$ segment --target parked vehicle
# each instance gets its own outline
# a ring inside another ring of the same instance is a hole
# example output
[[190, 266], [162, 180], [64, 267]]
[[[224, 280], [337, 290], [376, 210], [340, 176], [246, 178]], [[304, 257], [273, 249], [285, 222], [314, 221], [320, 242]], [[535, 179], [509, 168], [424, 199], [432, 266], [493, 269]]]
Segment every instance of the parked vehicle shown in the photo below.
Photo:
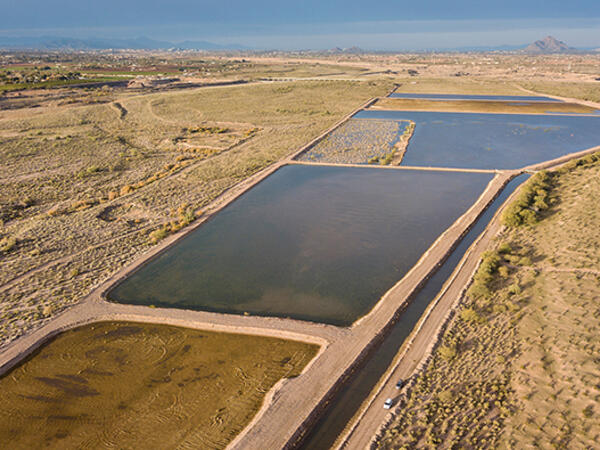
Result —
[[401, 378], [396, 384], [396, 389], [401, 389], [403, 387], [404, 383], [404, 382]]
[[384, 409], [391, 409], [394, 403], [394, 400], [391, 398], [387, 398], [384, 404]]

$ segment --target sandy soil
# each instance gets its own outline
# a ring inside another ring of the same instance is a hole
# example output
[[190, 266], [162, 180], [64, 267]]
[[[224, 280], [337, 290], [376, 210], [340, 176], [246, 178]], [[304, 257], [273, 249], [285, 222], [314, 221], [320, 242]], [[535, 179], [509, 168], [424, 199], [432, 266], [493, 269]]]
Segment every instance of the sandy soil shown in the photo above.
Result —
[[[231, 446], [235, 448], [282, 448], [314, 417], [313, 413], [322, 401], [336, 386], [340, 378], [349, 372], [386, 327], [390, 325], [398, 311], [436, 267], [442, 257], [450, 252], [457, 241], [513, 175], [512, 173], [502, 173], [495, 177], [475, 204], [444, 233], [422, 257], [412, 270], [381, 299], [372, 311], [348, 329], [284, 319], [249, 317], [177, 310], [164, 310], [145, 307], [111, 304], [102, 299], [103, 294], [109, 287], [153, 256], [165, 249], [184, 234], [173, 235], [138, 261], [102, 285], [80, 304], [61, 315], [44, 327], [11, 343], [0, 357], [0, 366], [4, 372], [15, 364], [50, 337], [68, 328], [98, 320], [129, 320], [152, 321], [190, 327], [292, 338], [322, 345], [321, 353], [305, 370], [304, 375], [285, 382], [270, 397], [270, 402], [265, 404], [255, 419], [255, 425], [241, 433]], [[285, 160], [251, 178], [222, 197], [212, 208], [215, 212], [289, 161]]]
[[[469, 249], [441, 291], [428, 308], [411, 334], [402, 346], [395, 360], [369, 397], [363, 404], [359, 413], [348, 426], [345, 432], [336, 443], [335, 448], [367, 448], [381, 429], [393, 419], [393, 412], [383, 409], [383, 403], [388, 398], [398, 398], [399, 391], [394, 386], [399, 379], [407, 380], [423, 367], [428, 361], [445, 325], [468, 287], [481, 259], [481, 254], [487, 249], [490, 242], [497, 234], [501, 228], [500, 218], [502, 210], [519, 193], [518, 188], [498, 211], [486, 229]], [[532, 171], [551, 168], [558, 168], [568, 161], [600, 150], [600, 146], [522, 169]]]
[[[99, 320], [125, 320], [155, 322], [205, 329], [291, 338], [321, 345], [320, 354], [306, 367], [302, 376], [283, 382], [271, 391], [265, 403], [251, 424], [230, 444], [231, 448], [282, 448], [295, 441], [316, 417], [321, 406], [372, 345], [379, 339], [392, 324], [397, 314], [471, 226], [507, 182], [520, 171], [498, 172], [474, 205], [438, 238], [407, 275], [385, 294], [369, 314], [359, 320], [349, 328], [341, 328], [286, 319], [251, 317], [112, 304], [102, 299], [108, 288], [167, 248], [184, 235], [201, 225], [203, 220], [168, 238], [133, 264], [119, 272], [80, 303], [43, 327], [11, 343], [0, 356], [0, 374], [11, 367], [52, 336], [66, 329]], [[447, 294], [440, 299], [415, 336], [409, 349], [411, 356], [403, 367], [401, 360], [397, 370], [409, 371], [416, 368], [413, 358], [420, 362], [430, 349], [435, 336], [448, 314], [453, 299], [464, 288], [477, 264], [482, 246], [478, 243], [468, 254], [468, 259]], [[282, 166], [291, 163], [293, 158], [341, 124], [343, 120], [289, 157], [256, 174], [225, 193], [212, 204], [204, 220], [214, 214]], [[350, 437], [367, 442], [385, 417], [380, 417], [379, 402], [375, 402], [360, 422], [360, 427]], [[492, 236], [495, 231], [493, 224], [483, 236]], [[575, 157], [571, 155], [558, 160], [562, 162]], [[528, 167], [528, 170], [539, 170], [540, 166]], [[387, 384], [383, 388], [382, 395], [387, 393]], [[369, 106], [373, 100], [361, 107]]]

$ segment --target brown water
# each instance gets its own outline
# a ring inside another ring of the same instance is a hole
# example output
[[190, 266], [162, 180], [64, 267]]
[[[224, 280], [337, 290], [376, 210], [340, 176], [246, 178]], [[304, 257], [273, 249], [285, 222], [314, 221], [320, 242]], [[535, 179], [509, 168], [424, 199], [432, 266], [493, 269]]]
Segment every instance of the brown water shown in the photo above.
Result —
[[281, 378], [297, 375], [317, 352], [317, 346], [272, 338], [210, 332], [160, 325], [119, 322], [105, 322], [82, 327], [62, 334], [44, 346], [25, 362], [0, 379], [0, 446], [7, 449], [66, 448], [223, 448], [239, 433], [258, 411], [267, 391]]
[[369, 311], [385, 292], [406, 273], [441, 233], [474, 203], [492, 177], [490, 174], [450, 173], [422, 171], [415, 172], [361, 168], [286, 166], [269, 177], [202, 226], [128, 278], [109, 293], [109, 300], [125, 303], [237, 313], [280, 316], [347, 326]]

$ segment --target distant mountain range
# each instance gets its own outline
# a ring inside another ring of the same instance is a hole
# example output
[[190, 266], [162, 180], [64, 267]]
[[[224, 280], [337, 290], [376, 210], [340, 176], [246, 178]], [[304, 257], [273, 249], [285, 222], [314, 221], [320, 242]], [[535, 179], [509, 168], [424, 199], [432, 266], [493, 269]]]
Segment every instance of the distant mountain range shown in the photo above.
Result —
[[545, 54], [568, 53], [595, 52], [600, 51], [600, 49], [592, 48], [582, 48], [578, 49], [569, 46], [563, 42], [551, 36], [548, 36], [531, 44], [515, 45], [489, 46], [468, 46], [455, 48], [437, 49], [430, 49], [430, 51], [468, 52], [521, 52], [529, 54]]
[[[32, 37], [0, 37], [0, 48], [19, 50], [61, 50], [65, 51], [74, 50], [102, 50], [111, 49], [120, 50], [124, 49], [141, 50], [199, 50], [212, 51], [235, 50], [252, 50], [251, 48], [238, 44], [232, 44], [224, 45], [206, 41], [185, 41], [176, 43], [151, 39], [146, 37], [141, 37], [129, 39], [93, 38], [80, 39], [76, 38], [50, 36]], [[575, 49], [551, 36], [547, 36], [543, 39], [528, 45], [478, 46], [467, 46], [455, 48], [436, 48], [424, 49], [420, 51], [447, 52], [521, 52], [531, 54], [571, 53], [584, 52], [600, 52], [598, 48]], [[331, 54], [360, 54], [369, 52], [358, 47], [342, 48], [336, 47], [329, 50], [320, 51]]]
[[94, 50], [117, 49], [150, 50], [165, 50], [169, 49], [192, 50], [248, 50], [249, 48], [238, 44], [222, 45], [206, 41], [187, 41], [176, 43], [165, 41], [154, 40], [146, 37], [141, 37], [129, 39], [95, 38], [79, 39], [75, 38], [51, 36], [31, 37], [4, 37], [0, 36], [0, 48], [11, 49], [59, 50]]
[[551, 36], [548, 36], [543, 39], [537, 41], [525, 47], [524, 51], [527, 53], [545, 54], [552, 53], [570, 53], [578, 51], [573, 48]]

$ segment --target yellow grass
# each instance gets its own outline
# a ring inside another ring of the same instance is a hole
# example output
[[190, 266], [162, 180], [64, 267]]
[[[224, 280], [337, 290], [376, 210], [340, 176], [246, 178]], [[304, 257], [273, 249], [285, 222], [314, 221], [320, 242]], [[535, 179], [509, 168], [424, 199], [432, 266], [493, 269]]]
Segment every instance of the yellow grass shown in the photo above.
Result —
[[538, 224], [505, 230], [491, 248], [500, 264], [492, 269], [488, 292], [480, 287], [470, 290], [459, 311], [449, 326], [431, 360], [415, 380], [415, 385], [401, 402], [398, 414], [379, 442], [380, 449], [419, 446], [529, 448], [594, 448], [598, 446], [598, 416], [600, 409], [598, 382], [600, 375], [597, 338], [599, 330], [597, 312], [600, 306], [600, 211], [592, 206], [599, 186], [600, 164], [592, 163], [566, 170], [554, 177], [551, 205]]
[[[5, 218], [0, 235], [14, 237], [20, 244], [2, 256], [0, 287], [18, 276], [25, 275], [2, 292], [3, 300], [0, 304], [0, 345], [33, 328], [88, 293], [93, 287], [132, 260], [157, 240], [149, 234], [173, 221], [168, 212], [185, 203], [194, 211], [199, 210], [224, 191], [252, 174], [298, 149], [369, 98], [385, 94], [392, 86], [386, 82], [313, 82], [270, 83], [156, 93], [118, 98], [119, 108], [112, 103], [57, 106], [50, 102], [39, 108], [4, 111], [0, 118], [0, 204]], [[75, 267], [80, 271], [77, 277], [68, 276]]]

